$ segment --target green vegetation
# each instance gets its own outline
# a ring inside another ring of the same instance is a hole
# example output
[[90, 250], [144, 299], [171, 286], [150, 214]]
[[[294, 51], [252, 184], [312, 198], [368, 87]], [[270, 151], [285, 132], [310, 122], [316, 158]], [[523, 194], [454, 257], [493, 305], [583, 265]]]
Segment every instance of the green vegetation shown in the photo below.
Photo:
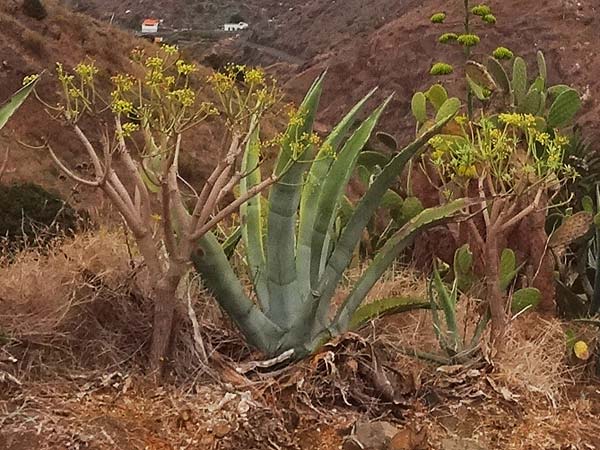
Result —
[[[471, 211], [471, 216], [461, 224], [463, 238], [456, 245], [469, 244], [474, 254], [474, 273], [469, 276], [470, 281], [481, 279], [485, 287], [485, 293], [495, 337], [500, 339], [508, 322], [507, 311], [515, 315], [538, 305], [541, 311], [550, 312], [554, 309], [554, 262], [547, 250], [546, 218], [553, 203], [579, 176], [569, 157], [571, 137], [569, 128], [581, 106], [579, 94], [567, 85], [548, 86], [548, 71], [543, 53], [537, 52], [537, 75], [531, 80], [525, 60], [503, 47], [498, 47], [484, 65], [471, 60], [471, 48], [479, 43], [479, 37], [471, 32], [474, 18], [479, 17], [484, 23], [491, 24], [496, 21], [489, 6], [483, 4], [472, 7], [465, 1], [464, 32], [455, 39], [463, 48], [465, 53], [466, 115], [459, 115], [436, 136], [429, 140], [431, 151], [424, 158], [423, 169], [440, 194], [442, 204], [458, 198], [477, 196], [481, 201]], [[447, 108], [460, 109], [462, 102], [457, 98], [449, 98], [443, 85], [435, 84], [428, 91], [414, 94], [411, 110], [417, 122], [418, 136]], [[519, 251], [519, 266], [525, 268], [520, 281], [521, 287], [516, 292], [508, 291], [503, 279], [504, 265], [511, 261], [513, 270], [517, 265], [517, 257], [506, 247], [516, 230], [528, 236], [528, 243], [513, 243]], [[440, 293], [441, 285], [436, 282], [438, 298], [456, 298], [455, 286], [446, 293]], [[443, 43], [454, 42], [453, 33], [444, 33], [438, 40]], [[508, 71], [500, 61], [513, 59], [512, 66]], [[480, 110], [475, 110], [475, 100], [479, 100]], [[509, 301], [513, 308], [505, 307]]]
[[44, 19], [47, 15], [47, 11], [44, 5], [41, 0], [23, 0], [23, 9], [25, 13], [29, 16], [38, 20]]
[[[56, 164], [67, 177], [80, 185], [101, 190], [122, 217], [150, 274], [150, 297], [154, 304], [154, 320], [150, 353], [150, 366], [158, 375], [162, 372], [172, 334], [178, 287], [189, 270], [190, 257], [200, 239], [247, 200], [276, 181], [277, 177], [271, 177], [237, 198], [233, 198], [234, 189], [247, 174], [240, 172], [238, 166], [248, 142], [263, 118], [279, 102], [280, 92], [275, 83], [260, 69], [232, 65], [199, 82], [195, 65], [182, 59], [176, 47], [164, 46], [158, 54], [148, 55], [138, 48], [131, 55], [135, 71], [117, 74], [106, 80], [92, 61], [81, 62], [71, 71], [58, 62], [56, 72], [62, 98], [58, 106], [42, 101], [47, 109], [64, 121], [78, 139], [94, 170], [94, 176], [86, 177], [69, 168], [55, 153], [51, 141], [46, 144], [47, 150]], [[223, 133], [217, 165], [199, 193], [179, 174], [183, 138], [209, 118], [221, 119]], [[110, 99], [101, 98], [100, 80], [112, 87]], [[81, 129], [80, 122], [85, 118], [99, 122], [96, 128]], [[113, 116], [108, 125], [99, 118], [108, 111]], [[206, 97], [203, 88], [209, 88], [214, 102], [202, 101]], [[116, 171], [113, 157], [123, 170]]]
[[[438, 208], [424, 210], [393, 234], [384, 244], [331, 319], [332, 299], [364, 230], [385, 193], [406, 164], [421, 152], [425, 143], [452, 118], [455, 112], [451, 110], [413, 143], [396, 153], [374, 178], [363, 197], [350, 214], [346, 224], [339, 235], [334, 234], [336, 211], [343, 201], [344, 192], [360, 154], [389, 99], [369, 115], [346, 140], [345, 137], [371, 93], [352, 109], [320, 146], [311, 141], [313, 121], [318, 107], [323, 78], [319, 78], [310, 89], [298, 111], [292, 118], [282, 140], [275, 174], [280, 180], [271, 187], [265, 206], [259, 197], [254, 198], [242, 208], [242, 231], [249, 274], [257, 301], [253, 302], [247, 295], [215, 238], [209, 234], [201, 240], [201, 250], [193, 255], [195, 267], [222, 307], [235, 321], [249, 342], [271, 357], [290, 350], [296, 359], [314, 351], [332, 337], [348, 330], [351, 324], [358, 327], [372, 316], [361, 309], [362, 318], [356, 319], [355, 313], [374, 284], [419, 230], [435, 225], [460, 213], [470, 202], [460, 199]], [[261, 182], [258, 169], [258, 131], [247, 146], [243, 169], [253, 175], [242, 182], [242, 194]], [[393, 299], [390, 305], [372, 308], [371, 314], [410, 308], [410, 300], [400, 301]], [[266, 220], [261, 210], [264, 206], [267, 210]], [[422, 307], [422, 301], [414, 306]]]
[[78, 218], [76, 211], [58, 197], [52, 194], [35, 184], [26, 183], [7, 186], [0, 185], [0, 237], [7, 238], [10, 246], [20, 246], [26, 243], [35, 241], [39, 243], [38, 238], [44, 239], [57, 233], [70, 233], [76, 229]]

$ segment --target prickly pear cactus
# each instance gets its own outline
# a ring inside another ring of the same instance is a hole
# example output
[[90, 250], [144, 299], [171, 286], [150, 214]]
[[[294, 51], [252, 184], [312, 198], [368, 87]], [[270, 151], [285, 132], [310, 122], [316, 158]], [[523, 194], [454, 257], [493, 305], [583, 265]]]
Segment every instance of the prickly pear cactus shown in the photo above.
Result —
[[512, 283], [517, 275], [518, 271], [516, 260], [516, 255], [512, 249], [507, 248], [502, 251], [501, 256], [499, 270], [500, 274], [500, 287], [502, 291], [506, 291]]
[[568, 88], [559, 94], [553, 102], [548, 113], [547, 122], [549, 127], [554, 128], [560, 128], [565, 126], [570, 123], [581, 108], [581, 100], [579, 94], [573, 89]]
[[427, 104], [427, 98], [423, 92], [416, 92], [413, 97], [411, 103], [411, 109], [414, 116], [418, 123], [423, 124], [427, 119], [427, 112], [426, 108]]
[[527, 93], [527, 68], [526, 63], [524, 59], [520, 57], [516, 57], [514, 61], [513, 67], [513, 71], [512, 86], [514, 98], [515, 106], [521, 105], [524, 101]]
[[455, 251], [453, 266], [454, 275], [458, 288], [461, 292], [465, 292], [469, 290], [475, 280], [475, 276], [473, 272], [473, 255], [468, 244], [466, 244]]
[[538, 306], [541, 300], [541, 294], [539, 290], [535, 288], [525, 288], [517, 291], [513, 294], [511, 302], [511, 311], [513, 315], [520, 313], [525, 310], [530, 310]]

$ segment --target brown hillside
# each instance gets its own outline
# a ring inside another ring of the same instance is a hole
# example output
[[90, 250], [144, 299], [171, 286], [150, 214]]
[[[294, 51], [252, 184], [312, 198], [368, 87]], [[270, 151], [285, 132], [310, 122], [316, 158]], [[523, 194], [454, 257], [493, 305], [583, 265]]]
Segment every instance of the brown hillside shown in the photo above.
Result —
[[[332, 123], [346, 109], [374, 86], [380, 86], [379, 100], [395, 91], [397, 95], [388, 110], [384, 125], [407, 141], [413, 125], [409, 110], [411, 96], [416, 90], [423, 89], [436, 80], [427, 74], [432, 63], [440, 59], [456, 62], [460, 61], [460, 52], [437, 43], [436, 39], [441, 29], [430, 24], [429, 17], [440, 9], [438, 1], [426, 0], [368, 36], [356, 38], [327, 55], [321, 55], [290, 80], [286, 87], [299, 98], [316, 75], [328, 67], [328, 76], [324, 93], [322, 119]], [[478, 49], [478, 53], [489, 52], [499, 45], [507, 46], [528, 59], [533, 64], [535, 52], [540, 49], [545, 52], [548, 62], [551, 82], [566, 82], [577, 87], [584, 98], [584, 112], [579, 121], [588, 128], [588, 133], [598, 134], [599, 126], [596, 119], [600, 113], [598, 97], [600, 82], [593, 68], [600, 67], [600, 55], [596, 49], [600, 47], [599, 20], [600, 0], [583, 0], [577, 3], [563, 0], [546, 0], [542, 2], [526, 2], [518, 0], [490, 1], [498, 20], [498, 25], [480, 28], [483, 45]], [[445, 31], [451, 25], [458, 26], [460, 1], [444, 7], [452, 20], [443, 26]], [[313, 31], [309, 30], [304, 34], [299, 30], [290, 29], [290, 35], [298, 36], [293, 41], [305, 41]], [[321, 28], [320, 36], [326, 36], [337, 23], [331, 22]], [[326, 18], [330, 7], [322, 0], [322, 11]], [[446, 82], [456, 90], [456, 79], [450, 79]], [[313, 19], [315, 23], [322, 23], [320, 16]], [[319, 36], [311, 36], [312, 41], [320, 40]]]
[[[132, 69], [128, 55], [133, 48], [142, 46], [152, 51], [151, 44], [83, 14], [72, 12], [54, 1], [47, 1], [48, 17], [40, 21], [24, 16], [18, 0], [3, 0], [0, 4], [0, 25], [3, 31], [0, 35], [0, 99], [6, 99], [19, 88], [25, 76], [46, 70], [37, 88], [43, 98], [51, 101], [57, 98], [57, 85], [53, 67], [58, 60], [69, 68], [88, 58], [94, 60], [102, 75], [109, 76]], [[39, 102], [31, 97], [3, 130], [0, 140], [2, 146], [10, 146], [11, 152], [7, 181], [25, 180], [39, 183], [47, 187], [66, 193], [70, 185], [59, 179], [59, 172], [53, 165], [45, 151], [32, 149], [18, 144], [19, 141], [34, 144], [40, 142], [40, 137], [48, 137], [59, 155], [73, 165], [86, 162], [79, 143], [73, 135], [50, 117]], [[186, 166], [193, 168], [192, 175], [197, 175], [201, 178], [209, 171], [213, 163], [211, 148], [216, 140], [212, 135], [209, 125], [204, 125], [188, 138], [189, 150], [183, 159]], [[93, 124], [88, 124], [87, 132], [94, 136]], [[200, 76], [207, 74], [206, 69], [201, 69]]]

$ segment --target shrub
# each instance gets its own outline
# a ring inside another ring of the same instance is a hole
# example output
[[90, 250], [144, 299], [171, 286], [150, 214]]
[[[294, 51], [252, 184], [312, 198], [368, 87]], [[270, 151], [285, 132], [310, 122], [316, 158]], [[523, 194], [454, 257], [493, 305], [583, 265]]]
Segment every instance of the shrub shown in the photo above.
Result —
[[38, 33], [32, 30], [26, 29], [23, 33], [23, 42], [24, 46], [37, 56], [39, 56], [43, 54], [45, 50], [44, 45], [44, 38]]
[[[78, 215], [76, 211], [59, 197], [47, 191], [40, 186], [32, 183], [10, 185], [0, 185], [0, 236], [8, 238], [9, 244], [19, 246], [37, 237], [42, 229], [48, 237], [57, 233], [70, 232], [76, 228]], [[46, 234], [45, 229], [52, 232]]]
[[47, 17], [47, 11], [43, 4], [41, 0], [24, 0], [23, 7], [24, 13], [30, 17], [34, 18], [38, 20], [41, 20]]

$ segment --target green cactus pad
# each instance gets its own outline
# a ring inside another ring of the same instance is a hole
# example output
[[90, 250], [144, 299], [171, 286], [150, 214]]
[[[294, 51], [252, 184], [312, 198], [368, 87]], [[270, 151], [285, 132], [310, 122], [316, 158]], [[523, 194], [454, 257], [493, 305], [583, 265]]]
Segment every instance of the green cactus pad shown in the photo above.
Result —
[[541, 299], [541, 293], [538, 289], [534, 288], [525, 288], [514, 292], [511, 303], [511, 310], [513, 314], [517, 314], [527, 309], [529, 310], [534, 308], [540, 303]]
[[554, 101], [550, 108], [547, 119], [548, 126], [554, 128], [560, 128], [570, 123], [581, 108], [581, 100], [579, 94], [573, 89], [568, 89], [561, 93]]
[[438, 111], [436, 117], [436, 121], [442, 120], [443, 118], [454, 115], [459, 111], [461, 107], [461, 103], [459, 99], [455, 97], [452, 97], [445, 101]]
[[525, 99], [527, 91], [527, 68], [526, 63], [524, 59], [520, 57], [516, 57], [514, 61], [513, 68], [513, 74], [512, 85], [515, 101], [515, 103], [517, 106], [523, 103]]
[[425, 94], [430, 103], [434, 106], [434, 107], [437, 112], [448, 98], [448, 94], [445, 88], [440, 84], [433, 84]]
[[500, 88], [503, 92], [508, 93], [511, 91], [511, 84], [507, 72], [497, 59], [493, 57], [489, 57], [487, 63], [487, 67], [488, 71], [496, 83]]
[[427, 98], [423, 92], [416, 92], [412, 98], [411, 105], [411, 109], [414, 116], [418, 123], [424, 123], [427, 119], [427, 112], [426, 108]]

